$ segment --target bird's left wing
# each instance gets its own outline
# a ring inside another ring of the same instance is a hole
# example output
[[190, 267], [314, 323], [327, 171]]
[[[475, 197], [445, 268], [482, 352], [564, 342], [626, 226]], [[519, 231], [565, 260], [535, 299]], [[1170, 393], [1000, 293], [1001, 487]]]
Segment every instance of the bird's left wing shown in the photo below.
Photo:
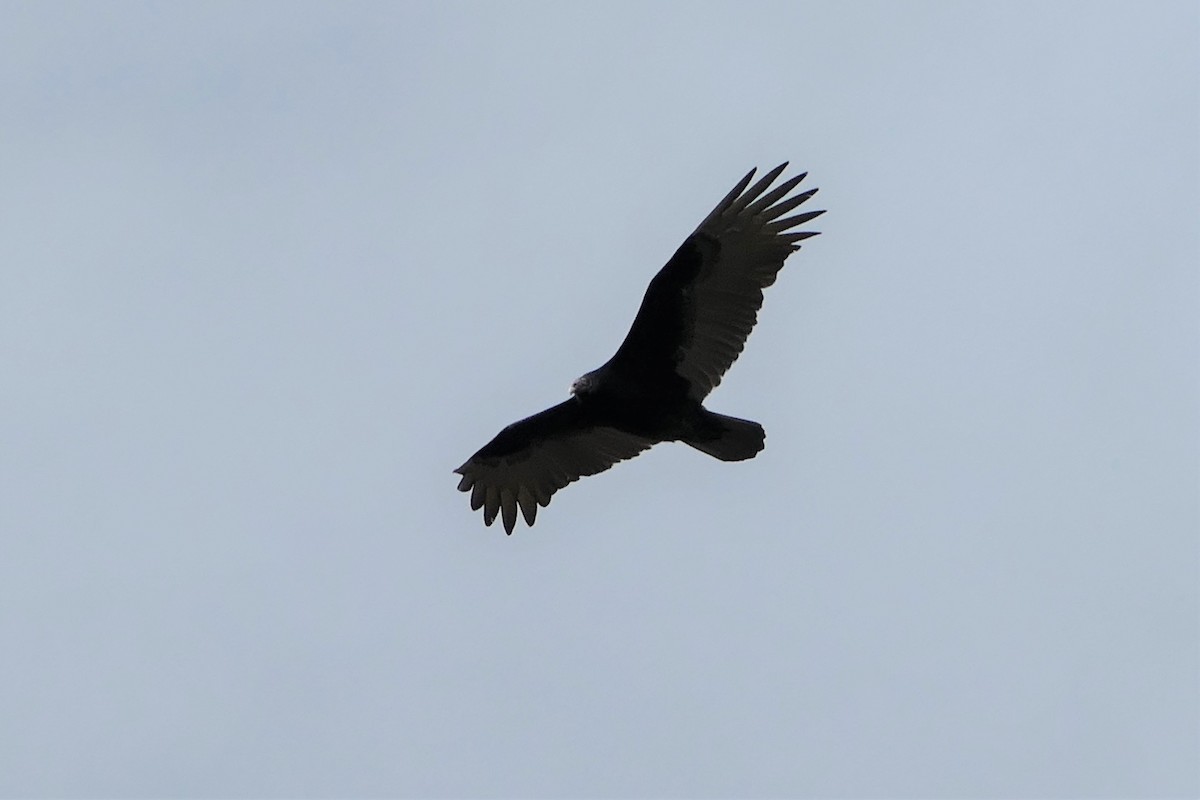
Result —
[[614, 367], [631, 375], [670, 368], [689, 383], [691, 397], [702, 399], [719, 384], [724, 373], [741, 352], [763, 302], [763, 290], [773, 284], [786, 258], [817, 232], [793, 230], [825, 212], [821, 210], [784, 216], [816, 194], [815, 189], [788, 196], [805, 177], [803, 173], [770, 188], [787, 166], [785, 162], [751, 185], [756, 170], [751, 170], [710, 213], [651, 282], [629, 333], [613, 359]]
[[484, 523], [490, 526], [500, 513], [507, 534], [511, 534], [515, 526], [518, 506], [528, 525], [533, 525], [538, 505], [548, 506], [553, 493], [581, 477], [599, 473], [619, 462], [633, 457], [652, 446], [654, 441], [590, 422], [586, 411], [576, 399], [570, 399], [540, 413], [510, 425], [454, 472], [462, 476], [458, 489], [471, 494], [471, 509], [484, 508]]

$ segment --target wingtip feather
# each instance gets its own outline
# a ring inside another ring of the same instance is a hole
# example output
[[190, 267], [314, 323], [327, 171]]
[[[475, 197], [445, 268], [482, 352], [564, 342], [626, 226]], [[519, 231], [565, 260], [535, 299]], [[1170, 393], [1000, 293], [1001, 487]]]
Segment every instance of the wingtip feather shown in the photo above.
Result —
[[777, 235], [783, 233], [796, 226], [808, 222], [825, 213], [825, 209], [816, 211], [806, 212], [774, 221], [764, 226], [764, 230], [772, 234]]
[[786, 166], [786, 162], [765, 174], [752, 186], [744, 191], [729, 208], [728, 212], [738, 213], [755, 200], [778, 178]]
[[517, 497], [522, 513], [528, 526], [532, 526], [535, 522], [538, 505], [535, 497], [527, 486], [522, 486], [519, 491]]
[[485, 524], [489, 526], [494, 522], [500, 510], [500, 502], [499, 491], [496, 486], [488, 486], [486, 490], [484, 504], [484, 516]]
[[517, 511], [517, 499], [512, 490], [506, 488], [500, 492], [501, 508], [503, 523], [507, 535], [511, 535], [515, 527]]

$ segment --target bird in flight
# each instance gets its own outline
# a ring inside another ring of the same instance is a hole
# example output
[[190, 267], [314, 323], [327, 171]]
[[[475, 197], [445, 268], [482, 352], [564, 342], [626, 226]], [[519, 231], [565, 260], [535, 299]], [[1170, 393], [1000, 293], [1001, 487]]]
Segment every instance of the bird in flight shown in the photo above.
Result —
[[701, 404], [741, 352], [763, 302], [763, 289], [773, 284], [786, 258], [817, 232], [793, 230], [825, 212], [821, 210], [784, 216], [814, 196], [816, 188], [789, 196], [807, 174], [796, 175], [771, 188], [787, 166], [785, 162], [751, 185], [756, 170], [750, 170], [687, 238], [650, 283], [634, 321], [621, 346], [607, 363], [573, 381], [570, 399], [505, 428], [454, 472], [462, 476], [457, 489], [470, 493], [471, 510], [483, 509], [484, 521], [489, 527], [500, 514], [507, 534], [513, 533], [519, 508], [530, 527], [540, 506], [547, 507], [553, 494], [578, 478], [596, 474], [663, 441], [679, 441], [726, 462], [750, 459], [764, 448], [765, 431], [758, 423], [712, 412]]

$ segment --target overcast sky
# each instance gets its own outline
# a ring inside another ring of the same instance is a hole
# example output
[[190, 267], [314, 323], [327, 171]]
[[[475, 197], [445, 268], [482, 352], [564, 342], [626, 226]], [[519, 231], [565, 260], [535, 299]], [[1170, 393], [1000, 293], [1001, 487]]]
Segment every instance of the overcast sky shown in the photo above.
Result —
[[[1196, 3], [350, 4], [3, 3], [0, 18], [0, 796], [489, 796], [1004, 797], [1195, 796], [1200, 789], [1200, 12]], [[787, 262], [745, 351], [708, 406], [764, 424], [768, 448], [748, 463], [726, 464], [670, 444], [562, 491], [532, 529], [485, 528], [450, 472], [506, 424], [565, 399], [570, 381], [606, 360], [624, 336], [650, 277], [750, 166], [809, 170], [823, 233]]]

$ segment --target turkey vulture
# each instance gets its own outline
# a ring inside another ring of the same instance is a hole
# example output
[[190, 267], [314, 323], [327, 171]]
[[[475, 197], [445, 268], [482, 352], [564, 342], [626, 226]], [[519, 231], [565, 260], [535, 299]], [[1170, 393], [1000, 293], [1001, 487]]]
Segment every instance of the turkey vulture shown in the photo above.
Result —
[[547, 506], [554, 492], [583, 476], [594, 475], [663, 441], [679, 441], [726, 462], [753, 458], [764, 446], [765, 432], [758, 423], [711, 412], [701, 405], [742, 350], [763, 301], [763, 289], [773, 284], [786, 258], [816, 232], [792, 230], [825, 212], [815, 211], [783, 217], [818, 192], [816, 188], [788, 197], [807, 173], [796, 176], [767, 191], [787, 166], [785, 162], [751, 185], [753, 169], [728, 193], [652, 279], [627, 337], [608, 362], [574, 381], [570, 399], [507, 427], [454, 472], [462, 476], [458, 489], [470, 493], [471, 510], [484, 509], [484, 522], [489, 527], [500, 513], [507, 534], [513, 533], [519, 507], [528, 525], [534, 524], [538, 505]]

